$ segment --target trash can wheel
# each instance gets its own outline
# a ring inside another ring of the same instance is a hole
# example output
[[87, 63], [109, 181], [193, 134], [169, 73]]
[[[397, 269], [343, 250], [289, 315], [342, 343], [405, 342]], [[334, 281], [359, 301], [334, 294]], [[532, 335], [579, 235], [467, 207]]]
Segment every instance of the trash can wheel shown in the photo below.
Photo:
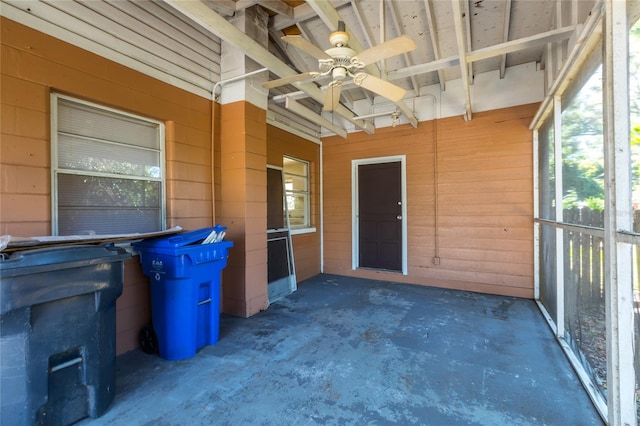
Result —
[[158, 340], [155, 332], [152, 327], [148, 326], [141, 329], [139, 336], [139, 341], [142, 351], [148, 354], [158, 354]]

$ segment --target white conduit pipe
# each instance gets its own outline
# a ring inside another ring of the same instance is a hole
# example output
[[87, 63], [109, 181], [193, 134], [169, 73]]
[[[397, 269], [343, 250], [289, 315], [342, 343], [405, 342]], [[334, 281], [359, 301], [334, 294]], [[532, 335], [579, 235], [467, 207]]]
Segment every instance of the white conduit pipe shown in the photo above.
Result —
[[245, 79], [246, 78], [265, 71], [268, 71], [268, 68], [263, 68], [258, 70], [253, 71], [237, 76], [224, 80], [222, 80], [214, 84], [212, 91], [212, 100], [217, 101], [220, 96], [216, 96], [216, 92], [217, 88], [225, 84]]
[[216, 92], [219, 87], [221, 88], [224, 84], [244, 79], [248, 77], [268, 70], [268, 68], [263, 68], [258, 70], [252, 71], [245, 74], [233, 77], [225, 80], [221, 80], [215, 83], [212, 89], [212, 93], [211, 98], [212, 102], [211, 107], [212, 107], [211, 114], [211, 142], [210, 146], [211, 154], [210, 156], [211, 160], [211, 193], [212, 201], [211, 199], [212, 213], [212, 225], [215, 224], [215, 182], [214, 184], [215, 170], [214, 156], [215, 148], [215, 123], [217, 119], [215, 112], [215, 104], [218, 100], [219, 96], [216, 96]]

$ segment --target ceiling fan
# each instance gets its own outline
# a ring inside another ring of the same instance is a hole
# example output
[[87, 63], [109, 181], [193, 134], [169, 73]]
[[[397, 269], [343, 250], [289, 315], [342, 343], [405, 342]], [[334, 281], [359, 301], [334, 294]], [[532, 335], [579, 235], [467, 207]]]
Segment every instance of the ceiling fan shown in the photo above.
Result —
[[267, 89], [300, 81], [326, 76], [330, 76], [333, 80], [329, 83], [325, 96], [323, 110], [331, 111], [338, 105], [344, 80], [350, 77], [354, 84], [396, 102], [403, 98], [406, 92], [403, 88], [388, 82], [363, 71], [367, 65], [416, 49], [416, 43], [408, 36], [401, 36], [365, 50], [359, 53], [349, 47], [348, 43], [350, 38], [345, 29], [344, 22], [340, 21], [338, 25], [338, 30], [329, 35], [329, 40], [333, 47], [323, 50], [300, 36], [283, 36], [282, 40], [303, 51], [318, 60], [319, 71], [312, 71], [267, 82], [261, 86]]

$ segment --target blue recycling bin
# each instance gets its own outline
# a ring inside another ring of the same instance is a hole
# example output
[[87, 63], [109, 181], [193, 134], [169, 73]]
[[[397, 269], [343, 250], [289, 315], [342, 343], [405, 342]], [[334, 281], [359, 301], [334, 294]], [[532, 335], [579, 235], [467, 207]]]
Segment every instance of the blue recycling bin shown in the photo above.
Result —
[[132, 245], [139, 254], [143, 272], [149, 278], [151, 289], [152, 317], [153, 327], [157, 336], [159, 355], [166, 360], [178, 360], [192, 357], [201, 347], [217, 343], [219, 337], [220, 297], [220, 273], [226, 266], [229, 248], [234, 245], [232, 241], [222, 241], [215, 243], [201, 243], [214, 231], [219, 233], [227, 229], [217, 224], [217, 226], [165, 237], [147, 239]]

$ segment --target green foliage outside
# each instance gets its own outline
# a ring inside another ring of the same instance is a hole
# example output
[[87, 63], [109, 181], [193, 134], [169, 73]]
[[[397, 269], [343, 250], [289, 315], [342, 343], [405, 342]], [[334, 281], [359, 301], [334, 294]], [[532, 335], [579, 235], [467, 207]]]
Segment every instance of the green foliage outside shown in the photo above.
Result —
[[640, 209], [640, 21], [638, 21], [630, 31], [629, 48], [630, 53], [629, 70], [629, 82], [630, 86], [629, 90], [630, 106], [630, 135], [632, 158], [633, 196], [633, 210]]
[[[602, 68], [599, 67], [578, 93], [564, 109], [562, 114], [563, 186], [563, 208], [584, 207], [597, 210], [604, 210], [604, 164], [602, 82]], [[632, 161], [632, 176], [634, 209], [640, 208], [640, 24], [637, 23], [630, 31], [630, 59], [629, 63], [630, 103], [630, 137]]]

